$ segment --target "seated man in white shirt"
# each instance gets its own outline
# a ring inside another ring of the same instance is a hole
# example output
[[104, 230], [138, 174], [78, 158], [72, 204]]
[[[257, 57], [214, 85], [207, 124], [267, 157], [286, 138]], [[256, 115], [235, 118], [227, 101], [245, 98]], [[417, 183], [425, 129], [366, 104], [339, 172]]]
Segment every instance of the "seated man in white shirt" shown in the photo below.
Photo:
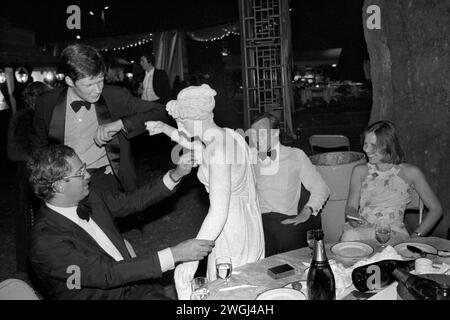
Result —
[[[48, 291], [50, 298], [58, 299], [168, 299], [164, 294], [162, 288], [154, 285], [137, 283], [144, 280], [161, 277], [162, 273], [175, 267], [175, 263], [179, 262], [200, 260], [211, 252], [214, 241], [190, 239], [170, 248], [145, 256], [133, 258], [113, 221], [113, 217], [125, 216], [140, 211], [170, 195], [183, 176], [190, 173], [192, 166], [189, 161], [185, 161], [161, 177], [130, 193], [106, 194], [98, 190], [89, 191], [89, 182], [90, 174], [73, 149], [63, 145], [54, 145], [36, 150], [27, 163], [30, 174], [29, 180], [35, 192], [45, 203], [41, 208], [34, 227], [31, 244], [30, 259], [32, 267]], [[191, 157], [187, 153], [185, 160]]]
[[[307, 246], [306, 235], [307, 230], [320, 228], [321, 223], [318, 214], [328, 197], [330, 192], [328, 187], [306, 154], [300, 149], [282, 145], [278, 140], [279, 120], [270, 113], [264, 113], [255, 118], [251, 127], [255, 134], [251, 136], [252, 141], [258, 150], [258, 158], [255, 170], [258, 197], [262, 215], [265, 238], [265, 244], [266, 256], [280, 253]], [[299, 204], [302, 192], [302, 185], [311, 193], [305, 205]], [[263, 170], [273, 162], [277, 160], [276, 170]]]

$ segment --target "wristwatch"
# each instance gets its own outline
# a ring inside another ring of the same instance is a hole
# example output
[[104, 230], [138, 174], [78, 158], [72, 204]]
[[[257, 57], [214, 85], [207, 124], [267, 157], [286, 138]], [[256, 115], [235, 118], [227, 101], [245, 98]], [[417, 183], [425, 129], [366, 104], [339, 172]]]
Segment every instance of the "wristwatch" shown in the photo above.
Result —
[[169, 178], [175, 183], [181, 182], [180, 181], [182, 177], [181, 176], [178, 180], [174, 179], [172, 175], [174, 171], [174, 169], [171, 169], [169, 172]]
[[423, 237], [424, 235], [422, 233], [418, 232], [413, 232], [413, 234], [417, 235], [419, 237]]

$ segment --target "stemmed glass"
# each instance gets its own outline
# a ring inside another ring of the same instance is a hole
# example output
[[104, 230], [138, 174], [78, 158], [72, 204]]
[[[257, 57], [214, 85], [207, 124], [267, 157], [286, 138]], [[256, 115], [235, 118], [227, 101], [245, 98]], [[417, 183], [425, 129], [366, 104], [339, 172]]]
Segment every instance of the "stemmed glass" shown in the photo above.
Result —
[[208, 282], [206, 277], [195, 277], [191, 282], [191, 290], [192, 288], [191, 300], [205, 300], [208, 296], [209, 295]]
[[380, 243], [382, 248], [386, 247], [386, 244], [389, 240], [391, 236], [391, 229], [390, 224], [389, 224], [385, 222], [380, 222], [376, 224], [375, 229], [375, 234], [376, 240]]
[[217, 277], [224, 280], [226, 284], [227, 285], [228, 285], [228, 281], [231, 276], [232, 272], [232, 262], [230, 257], [224, 256], [222, 257], [218, 257], [216, 260], [216, 273]]

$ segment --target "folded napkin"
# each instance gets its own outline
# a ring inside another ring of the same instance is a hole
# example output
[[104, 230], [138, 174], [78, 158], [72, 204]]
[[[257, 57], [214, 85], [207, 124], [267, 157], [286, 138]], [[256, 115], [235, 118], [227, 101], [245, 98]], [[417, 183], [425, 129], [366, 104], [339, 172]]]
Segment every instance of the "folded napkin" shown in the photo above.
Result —
[[388, 245], [384, 250], [371, 256], [370, 258], [366, 258], [361, 260], [357, 262], [352, 266], [349, 268], [352, 270], [358, 267], [369, 264], [384, 260], [405, 260], [404, 257], [399, 254], [398, 253], [394, 247]]
[[337, 264], [334, 260], [330, 260], [330, 265], [334, 275], [336, 288], [336, 296], [339, 297], [344, 294], [344, 293], [348, 287], [349, 288], [353, 283], [351, 277], [351, 275], [352, 271], [349, 271], [350, 268], [345, 268], [342, 264], [338, 263]]
[[415, 262], [415, 269], [413, 273], [417, 275], [424, 274], [450, 274], [450, 267], [449, 265], [445, 263], [439, 264], [433, 264], [433, 263], [430, 259], [424, 258], [418, 258]]

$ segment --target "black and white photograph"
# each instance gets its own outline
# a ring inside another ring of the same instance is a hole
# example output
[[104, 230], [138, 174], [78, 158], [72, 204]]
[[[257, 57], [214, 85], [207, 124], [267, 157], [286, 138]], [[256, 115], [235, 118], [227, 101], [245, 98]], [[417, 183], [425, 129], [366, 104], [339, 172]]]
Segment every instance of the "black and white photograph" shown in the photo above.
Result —
[[166, 300], [149, 306], [177, 318], [282, 318], [318, 300], [342, 300], [342, 309], [363, 304], [360, 300], [450, 300], [450, 0], [150, 0], [146, 1], [80, 0], [6, 1], [0, 5], [0, 300]]

